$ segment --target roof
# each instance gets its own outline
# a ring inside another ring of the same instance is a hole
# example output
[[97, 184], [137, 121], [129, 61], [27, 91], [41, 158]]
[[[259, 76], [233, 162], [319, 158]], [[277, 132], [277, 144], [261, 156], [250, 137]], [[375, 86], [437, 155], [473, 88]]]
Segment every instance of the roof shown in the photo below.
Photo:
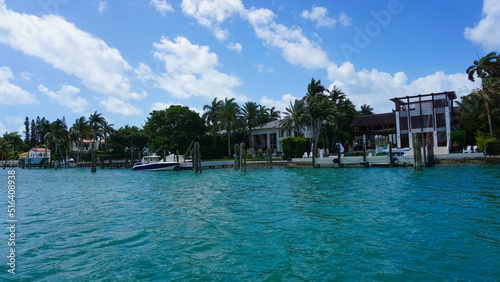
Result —
[[[33, 148], [31, 149], [29, 150], [31, 151], [45, 151], [45, 148]], [[48, 151], [52, 151], [51, 150], [47, 148], [46, 150]]]
[[421, 97], [425, 97], [437, 95], [443, 95], [443, 94], [448, 96], [448, 98], [452, 100], [457, 98], [455, 91], [446, 91], [444, 92], [434, 93], [426, 94], [422, 94], [411, 96], [400, 97], [396, 97], [391, 99], [390, 100], [396, 103], [407, 104], [407, 100], [409, 99]]
[[279, 126], [280, 120], [277, 120], [269, 122], [262, 126], [257, 127], [254, 129], [276, 129], [280, 128], [280, 124]]
[[396, 118], [395, 113], [385, 113], [381, 114], [365, 115], [358, 116], [354, 118], [350, 126], [371, 125], [378, 125], [382, 124], [389, 125], [396, 125]]

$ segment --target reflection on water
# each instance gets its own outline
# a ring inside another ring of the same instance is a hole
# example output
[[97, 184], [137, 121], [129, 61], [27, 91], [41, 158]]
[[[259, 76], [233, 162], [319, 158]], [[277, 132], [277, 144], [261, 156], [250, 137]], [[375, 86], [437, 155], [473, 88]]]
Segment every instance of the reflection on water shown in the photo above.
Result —
[[[100, 170], [93, 175], [87, 169], [45, 170], [17, 170], [18, 225], [16, 250], [18, 254], [16, 279], [53, 280], [169, 280], [326, 280], [330, 279], [383, 280], [498, 280], [500, 276], [500, 206], [499, 167], [487, 165], [429, 167], [422, 172], [415, 172], [412, 168], [328, 169], [297, 168], [251, 169], [241, 172], [230, 169], [206, 170], [200, 175], [188, 171], [172, 172], [133, 172], [129, 170]], [[3, 269], [0, 279], [12, 278], [7, 272], [6, 259], [5, 255], [0, 259]], [[4, 231], [0, 248], [6, 254], [8, 233]], [[0, 171], [0, 177], [6, 179], [7, 171]], [[5, 219], [1, 227], [7, 231]]]

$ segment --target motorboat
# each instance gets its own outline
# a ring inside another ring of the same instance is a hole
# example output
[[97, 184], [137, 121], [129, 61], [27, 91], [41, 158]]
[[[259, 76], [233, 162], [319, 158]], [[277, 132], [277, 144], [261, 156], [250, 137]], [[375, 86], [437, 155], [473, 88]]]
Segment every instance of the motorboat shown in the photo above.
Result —
[[132, 170], [144, 170], [155, 171], [172, 170], [176, 167], [178, 166], [178, 162], [172, 161], [166, 161], [164, 160], [159, 156], [155, 153], [152, 153], [154, 154], [148, 156], [144, 156], [140, 162], [135, 163], [133, 167], [132, 166]]

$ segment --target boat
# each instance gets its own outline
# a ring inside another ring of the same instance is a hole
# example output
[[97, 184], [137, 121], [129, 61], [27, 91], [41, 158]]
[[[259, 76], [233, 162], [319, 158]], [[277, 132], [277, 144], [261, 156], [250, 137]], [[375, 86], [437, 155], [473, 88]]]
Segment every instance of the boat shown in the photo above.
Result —
[[159, 171], [168, 170], [173, 170], [178, 164], [178, 162], [172, 161], [166, 161], [162, 159], [156, 153], [152, 153], [154, 154], [148, 156], [144, 156], [140, 162], [135, 163], [131, 170], [133, 170]]

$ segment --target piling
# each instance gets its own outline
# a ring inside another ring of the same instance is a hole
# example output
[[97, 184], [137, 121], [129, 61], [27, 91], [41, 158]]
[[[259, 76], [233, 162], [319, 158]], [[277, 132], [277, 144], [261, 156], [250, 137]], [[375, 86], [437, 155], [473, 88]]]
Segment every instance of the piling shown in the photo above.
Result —
[[427, 144], [426, 146], [427, 150], [427, 154], [426, 167], [433, 167], [435, 162], [434, 159], [434, 152], [433, 148], [434, 148], [432, 144]]
[[363, 162], [366, 162], [366, 135], [363, 135]]
[[94, 173], [96, 172], [96, 150], [94, 149], [92, 150], [91, 163], [91, 172]]
[[421, 134], [417, 133], [414, 137], [413, 139], [414, 157], [414, 169], [417, 171], [422, 171], [424, 165], [422, 159], [422, 149], [421, 151], [422, 145]]
[[393, 166], [393, 158], [392, 149], [392, 145], [390, 141], [389, 144], [389, 151], [388, 149], [389, 153], [389, 156], [390, 160], [389, 167], [392, 168]]
[[195, 173], [200, 173], [202, 172], [201, 167], [201, 159], [200, 146], [198, 142], [195, 142], [194, 144], [192, 158], [193, 158], [192, 163], [193, 161], [193, 169]]
[[234, 170], [239, 170], [240, 168], [240, 155], [239, 157], [240, 152], [239, 148], [239, 144], [235, 144], [234, 147], [234, 153], [235, 151], [234, 158]]
[[272, 159], [272, 155], [274, 150], [272, 148], [268, 148], [266, 152], [266, 168], [272, 169], [273, 167]]
[[240, 169], [242, 171], [246, 171], [246, 147], [245, 143], [242, 142], [240, 145], [240, 150], [239, 154], [240, 160], [239, 159]]

